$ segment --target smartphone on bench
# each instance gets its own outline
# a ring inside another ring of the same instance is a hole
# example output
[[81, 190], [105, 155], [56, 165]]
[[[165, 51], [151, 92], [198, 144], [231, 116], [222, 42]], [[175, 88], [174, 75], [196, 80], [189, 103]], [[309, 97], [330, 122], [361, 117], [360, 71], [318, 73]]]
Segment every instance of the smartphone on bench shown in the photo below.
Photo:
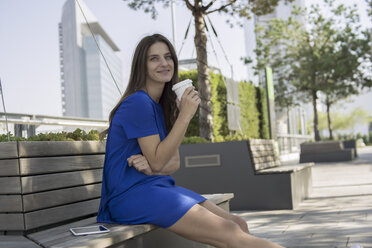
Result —
[[71, 233], [76, 236], [86, 235], [93, 234], [106, 233], [110, 231], [109, 229], [102, 225], [96, 225], [98, 226], [94, 226], [80, 227], [70, 228]]

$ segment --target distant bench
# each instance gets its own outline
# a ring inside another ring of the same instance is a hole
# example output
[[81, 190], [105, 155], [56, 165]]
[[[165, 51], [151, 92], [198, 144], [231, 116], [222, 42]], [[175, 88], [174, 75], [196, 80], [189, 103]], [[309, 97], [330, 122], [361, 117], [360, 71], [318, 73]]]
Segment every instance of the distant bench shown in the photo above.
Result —
[[[122, 244], [126, 247], [142, 247], [155, 241], [162, 247], [181, 247], [188, 244], [193, 247], [206, 247], [206, 246], [187, 240], [153, 225], [120, 225], [104, 224], [112, 231], [104, 234], [75, 237], [70, 233], [69, 228], [96, 224], [96, 216], [100, 199], [102, 172], [105, 144], [101, 142], [86, 142], [14, 142], [0, 143], [0, 247], [32, 248], [37, 247], [105, 247]], [[204, 196], [224, 209], [229, 210], [229, 201], [233, 198], [233, 194], [212, 194]]]
[[[320, 142], [314, 142], [302, 143], [301, 146], [300, 159], [300, 163], [313, 162], [327, 162], [348, 161], [352, 160], [356, 157], [356, 152], [354, 148], [344, 148], [344, 143], [340, 141], [324, 141]], [[351, 146], [354, 144], [350, 142], [345, 144], [349, 145], [347, 146]]]
[[282, 165], [275, 152], [273, 140], [252, 139], [247, 141], [234, 141], [230, 142], [184, 145], [180, 146], [181, 158], [181, 169], [174, 174], [175, 181], [180, 185], [201, 193], [224, 192], [230, 192], [234, 193], [234, 198], [231, 202], [231, 210], [255, 210], [292, 209], [296, 208], [301, 201], [309, 196], [312, 186], [312, 167], [313, 163], [303, 164]]

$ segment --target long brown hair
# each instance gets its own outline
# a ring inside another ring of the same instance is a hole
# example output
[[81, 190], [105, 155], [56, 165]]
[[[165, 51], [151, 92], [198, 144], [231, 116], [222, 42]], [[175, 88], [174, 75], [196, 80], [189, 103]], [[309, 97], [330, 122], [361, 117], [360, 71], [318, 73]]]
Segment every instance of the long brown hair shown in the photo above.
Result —
[[[147, 57], [149, 48], [155, 43], [160, 42], [165, 43], [168, 47], [172, 57], [174, 64], [174, 73], [171, 81], [166, 83], [163, 92], [159, 101], [159, 103], [162, 107], [164, 115], [165, 123], [167, 132], [169, 133], [176, 119], [178, 109], [176, 105], [176, 94], [172, 90], [172, 86], [178, 82], [178, 61], [176, 53], [174, 47], [168, 39], [162, 35], [158, 34], [154, 34], [149, 36], [144, 37], [138, 44], [134, 53], [131, 67], [131, 71], [129, 81], [126, 89], [123, 95], [119, 101], [110, 113], [109, 117], [109, 121], [110, 125], [113, 117], [116, 111], [120, 105], [127, 97], [141, 89], [145, 87], [147, 71]], [[109, 130], [107, 129], [100, 133], [100, 138], [101, 140], [105, 137]]]

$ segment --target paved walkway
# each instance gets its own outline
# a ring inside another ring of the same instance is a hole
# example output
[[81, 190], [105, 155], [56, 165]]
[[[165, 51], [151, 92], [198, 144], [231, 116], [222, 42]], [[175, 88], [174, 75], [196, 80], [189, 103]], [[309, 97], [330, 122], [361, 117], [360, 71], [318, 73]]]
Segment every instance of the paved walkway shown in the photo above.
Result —
[[364, 248], [372, 247], [372, 147], [358, 148], [358, 153], [359, 157], [354, 161], [339, 163], [316, 163], [312, 170], [313, 174], [313, 187], [311, 195], [308, 200], [304, 200], [296, 210], [257, 211], [241, 212], [235, 212], [246, 219], [251, 232], [256, 236], [268, 239], [289, 248], [321, 247], [323, 248], [338, 247], [349, 247], [356, 244], [363, 245]]

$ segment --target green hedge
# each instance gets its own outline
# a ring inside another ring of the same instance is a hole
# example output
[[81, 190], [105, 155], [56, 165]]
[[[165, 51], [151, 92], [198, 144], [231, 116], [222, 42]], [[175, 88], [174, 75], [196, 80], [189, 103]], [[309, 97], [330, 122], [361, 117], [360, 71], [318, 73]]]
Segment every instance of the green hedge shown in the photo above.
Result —
[[257, 107], [257, 95], [255, 86], [253, 84], [245, 82], [240, 82], [239, 85], [240, 110], [241, 116], [241, 120], [242, 134], [250, 138], [260, 138], [260, 113]]
[[[227, 118], [227, 104], [226, 87], [223, 80], [222, 75], [211, 72], [210, 74], [211, 86], [212, 101], [213, 121], [213, 133], [215, 137], [223, 137], [229, 134]], [[188, 137], [196, 136], [200, 136], [199, 127], [199, 111], [197, 111], [195, 115], [191, 121], [185, 136]], [[184, 80], [188, 78], [192, 80], [196, 90], [198, 89], [197, 82], [197, 70], [192, 70], [194, 71], [179, 72], [179, 79], [180, 81]]]
[[211, 80], [212, 101], [213, 119], [213, 134], [215, 138], [220, 137], [224, 137], [229, 134], [227, 114], [227, 91], [225, 83], [222, 75], [211, 72], [210, 74]]
[[[269, 139], [269, 129], [267, 108], [266, 93], [264, 88], [256, 87], [251, 83], [245, 82], [239, 82], [239, 91], [242, 132], [230, 132], [228, 128], [227, 111], [227, 91], [222, 75], [211, 72], [210, 74], [211, 84], [213, 120], [213, 132], [216, 142], [239, 140], [245, 140], [251, 138], [256, 138]], [[199, 137], [199, 111], [197, 111], [190, 124], [185, 136], [188, 137]], [[179, 72], [179, 80], [181, 81], [188, 78], [192, 80], [197, 90], [197, 70], [192, 70], [194, 71]], [[192, 138], [191, 140], [183, 141], [186, 143], [192, 142]], [[194, 143], [199, 143], [204, 142], [199, 140]]]
[[[16, 137], [11, 134], [10, 135], [10, 141], [80, 141], [95, 140], [99, 140], [99, 132], [96, 130], [90, 130], [88, 134], [83, 130], [82, 130], [78, 128], [73, 132], [67, 132], [63, 131], [58, 133], [41, 133], [37, 135], [26, 138], [28, 139], [21, 137]], [[2, 135], [0, 135], [0, 142], [7, 142], [9, 137], [5, 134]]]
[[[185, 135], [187, 137], [196, 136], [200, 136], [199, 133], [199, 110], [197, 110], [194, 116], [190, 122], [189, 126]], [[195, 70], [192, 71], [185, 71], [179, 72], [179, 81], [181, 81], [187, 79], [191, 79], [197, 91], [198, 88], [197, 83], [197, 71]]]

